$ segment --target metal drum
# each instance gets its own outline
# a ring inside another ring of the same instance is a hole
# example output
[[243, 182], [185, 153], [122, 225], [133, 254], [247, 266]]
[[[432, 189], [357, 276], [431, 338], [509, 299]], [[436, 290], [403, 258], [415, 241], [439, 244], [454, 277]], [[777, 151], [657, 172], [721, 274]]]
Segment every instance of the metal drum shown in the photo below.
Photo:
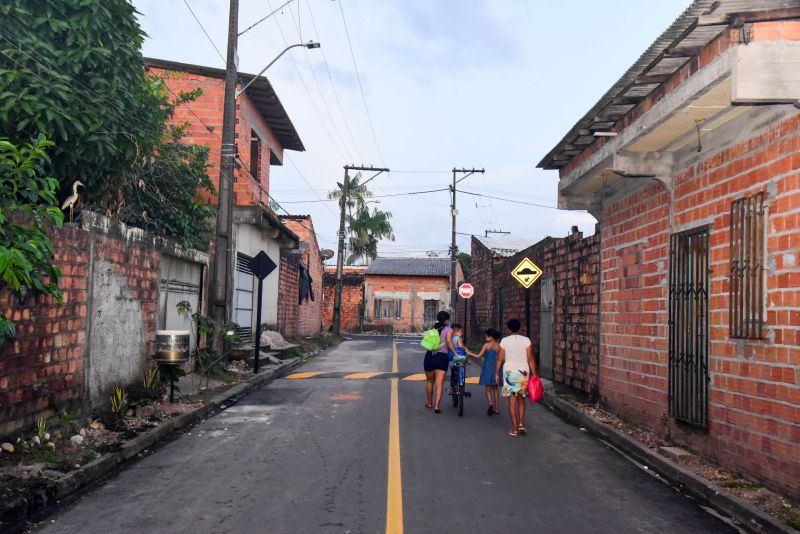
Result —
[[180, 363], [188, 360], [190, 352], [190, 332], [182, 330], [157, 330], [156, 335], [156, 352], [155, 359], [167, 363]]

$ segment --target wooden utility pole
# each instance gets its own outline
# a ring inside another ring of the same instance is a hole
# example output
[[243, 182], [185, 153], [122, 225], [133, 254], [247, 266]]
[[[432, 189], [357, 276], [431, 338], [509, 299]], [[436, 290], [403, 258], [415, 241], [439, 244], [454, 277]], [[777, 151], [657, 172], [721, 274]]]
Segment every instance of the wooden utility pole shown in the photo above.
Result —
[[389, 168], [378, 168], [371, 166], [366, 166], [344, 165], [344, 181], [342, 185], [342, 196], [340, 200], [340, 220], [338, 238], [338, 249], [336, 269], [336, 277], [333, 318], [332, 328], [335, 335], [341, 335], [341, 314], [342, 292], [342, 281], [344, 261], [345, 239], [345, 230], [346, 210], [350, 192], [349, 188], [350, 184], [349, 173], [350, 170], [364, 171], [375, 171], [375, 174], [360, 185], [365, 185], [380, 174], [384, 172], [389, 172]]
[[[451, 245], [450, 249], [451, 257], [450, 290], [450, 299], [451, 323], [456, 321], [457, 284], [456, 275], [457, 271], [458, 251], [456, 243], [456, 218], [457, 214], [456, 205], [456, 185], [471, 175], [477, 173], [484, 173], [485, 169], [459, 169], [453, 168], [453, 183], [450, 187], [451, 195], [451, 216], [452, 220], [451, 237]], [[465, 174], [461, 178], [457, 180], [457, 173]]]
[[[235, 105], [237, 82], [238, 18], [239, 0], [230, 0], [229, 25], [224, 93], [223, 121], [219, 189], [217, 211], [213, 274], [211, 281], [211, 314], [217, 325], [221, 328], [232, 320], [230, 306], [232, 300], [233, 278], [233, 211], [234, 203], [233, 186], [236, 150], [235, 143], [235, 130], [236, 114]], [[216, 350], [221, 350], [220, 340], [215, 337], [214, 343]]]

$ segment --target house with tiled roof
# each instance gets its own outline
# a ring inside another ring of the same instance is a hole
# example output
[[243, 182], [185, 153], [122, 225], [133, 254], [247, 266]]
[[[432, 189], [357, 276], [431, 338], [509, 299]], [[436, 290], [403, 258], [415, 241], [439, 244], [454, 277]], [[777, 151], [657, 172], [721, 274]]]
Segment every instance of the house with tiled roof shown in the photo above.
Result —
[[[364, 329], [373, 328], [398, 332], [417, 332], [434, 323], [438, 311], [450, 308], [450, 274], [451, 262], [449, 258], [385, 258], [379, 257], [365, 270], [364, 293]], [[457, 281], [464, 280], [460, 264], [457, 264]]]

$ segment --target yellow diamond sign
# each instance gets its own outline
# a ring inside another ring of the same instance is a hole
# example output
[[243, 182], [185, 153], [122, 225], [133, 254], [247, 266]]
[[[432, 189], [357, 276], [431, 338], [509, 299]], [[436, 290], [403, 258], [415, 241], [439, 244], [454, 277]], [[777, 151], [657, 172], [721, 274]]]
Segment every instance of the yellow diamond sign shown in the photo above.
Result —
[[511, 273], [512, 277], [516, 279], [526, 289], [531, 287], [542, 274], [542, 270], [528, 258], [524, 258]]

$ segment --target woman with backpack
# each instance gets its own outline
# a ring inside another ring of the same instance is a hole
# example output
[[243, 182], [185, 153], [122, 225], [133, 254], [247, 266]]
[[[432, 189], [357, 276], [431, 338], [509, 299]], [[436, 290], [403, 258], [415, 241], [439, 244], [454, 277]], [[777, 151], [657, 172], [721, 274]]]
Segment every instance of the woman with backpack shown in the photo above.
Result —
[[[440, 405], [443, 394], [444, 382], [449, 365], [448, 350], [456, 351], [452, 341], [453, 333], [452, 329], [449, 325], [451, 315], [443, 310], [437, 313], [437, 323], [432, 327], [439, 332], [440, 346], [435, 350], [428, 350], [425, 355], [424, 362], [424, 368], [426, 376], [426, 393], [427, 397], [426, 408], [433, 409], [436, 414], [441, 413]], [[435, 404], [434, 401], [434, 385], [435, 387]]]

